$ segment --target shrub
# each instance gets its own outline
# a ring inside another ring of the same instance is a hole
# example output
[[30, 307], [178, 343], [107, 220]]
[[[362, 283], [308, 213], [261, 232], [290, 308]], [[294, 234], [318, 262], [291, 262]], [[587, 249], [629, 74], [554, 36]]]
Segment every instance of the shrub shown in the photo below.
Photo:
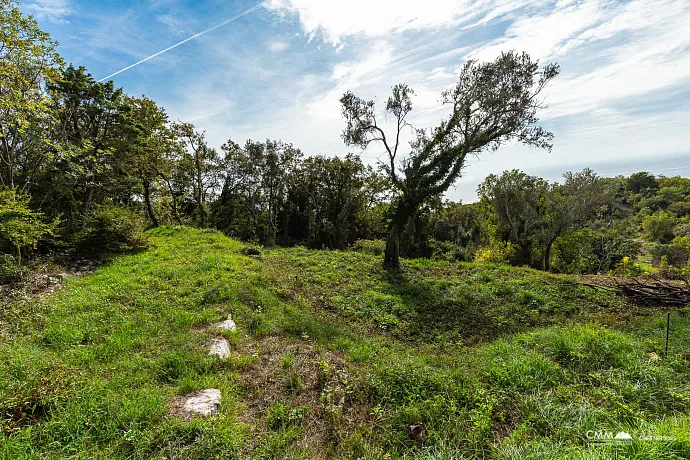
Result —
[[132, 251], [146, 247], [146, 240], [142, 234], [144, 227], [144, 219], [140, 214], [129, 209], [112, 205], [97, 206], [85, 216], [82, 230], [77, 234], [76, 245], [78, 251], [92, 255], [104, 255], [110, 253], [120, 253]]
[[379, 256], [379, 255], [383, 255], [385, 251], [386, 243], [384, 240], [377, 239], [373, 240], [361, 239], [355, 242], [352, 248], [354, 251], [366, 253]]
[[690, 216], [690, 202], [684, 201], [680, 201], [672, 203], [668, 206], [667, 210], [672, 213], [679, 217]]
[[602, 237], [589, 229], [580, 229], [565, 234], [558, 238], [555, 243], [553, 248], [554, 256], [554, 262], [553, 266], [556, 271], [563, 273], [597, 273], [602, 262], [595, 252], [595, 246]]
[[472, 256], [469, 249], [461, 246], [450, 241], [440, 241], [433, 238], [430, 238], [427, 243], [431, 251], [431, 258], [435, 260], [446, 260], [451, 262], [456, 261], [472, 261]]
[[273, 429], [277, 429], [283, 426], [291, 424], [299, 424], [302, 420], [308, 411], [308, 406], [300, 406], [293, 408], [286, 403], [277, 402], [268, 408], [267, 421], [269, 426]]
[[[690, 248], [684, 244], [678, 243], [674, 241], [674, 242], [670, 244], [657, 246], [653, 254], [653, 260], [656, 262], [660, 262], [664, 258], [668, 264], [677, 267], [682, 267], [687, 265], [690, 258]], [[681, 237], [685, 239], [689, 237]]]
[[624, 234], [616, 230], [601, 231], [597, 232], [587, 229], [580, 229], [561, 236], [554, 245], [554, 267], [557, 271], [566, 273], [581, 274], [605, 273], [615, 269], [621, 265], [624, 258], [628, 257], [628, 261], [633, 260], [639, 254], [640, 244]]
[[680, 222], [676, 218], [666, 213], [663, 212], [644, 218], [642, 225], [644, 230], [652, 240], [662, 243], [669, 243], [674, 237], [674, 227]]
[[22, 250], [25, 247], [31, 246], [35, 247], [38, 241], [46, 234], [52, 234], [59, 222], [57, 219], [51, 223], [43, 223], [43, 213], [32, 211], [29, 206], [29, 197], [10, 191], [0, 191], [0, 241], [5, 240], [10, 243], [13, 248], [16, 252], [18, 258], [18, 262], [21, 262]]
[[0, 254], [0, 284], [5, 284], [12, 283], [16, 281], [21, 278], [22, 273], [22, 269], [19, 265], [14, 257], [9, 254]]
[[518, 249], [509, 242], [502, 242], [494, 241], [487, 247], [479, 249], [475, 254], [474, 260], [478, 263], [510, 263], [517, 260]]
[[261, 246], [252, 244], [248, 244], [241, 249], [240, 250], [240, 254], [250, 257], [259, 258], [261, 258], [262, 252]]

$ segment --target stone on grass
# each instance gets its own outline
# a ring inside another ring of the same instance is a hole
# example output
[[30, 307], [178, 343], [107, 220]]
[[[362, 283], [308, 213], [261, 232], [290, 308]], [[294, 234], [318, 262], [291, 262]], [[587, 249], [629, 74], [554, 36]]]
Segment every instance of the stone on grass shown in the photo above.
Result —
[[215, 327], [220, 330], [223, 331], [235, 332], [236, 330], [236, 325], [234, 321], [232, 319], [231, 315], [228, 315], [228, 319], [226, 320], [216, 324]]
[[221, 392], [217, 389], [206, 389], [192, 394], [187, 397], [184, 404], [184, 411], [188, 414], [206, 416], [214, 415], [218, 413], [221, 401]]
[[59, 278], [44, 274], [38, 277], [39, 283], [49, 287], [58, 285], [62, 281]]
[[209, 354], [211, 356], [216, 356], [221, 359], [226, 359], [230, 354], [230, 346], [227, 340], [223, 339], [215, 339], [211, 342]]

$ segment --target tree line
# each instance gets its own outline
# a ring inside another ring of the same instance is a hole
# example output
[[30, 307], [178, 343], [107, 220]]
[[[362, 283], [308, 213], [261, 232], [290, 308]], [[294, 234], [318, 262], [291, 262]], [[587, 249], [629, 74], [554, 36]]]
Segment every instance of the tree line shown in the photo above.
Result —
[[[449, 114], [435, 129], [420, 129], [410, 125], [414, 91], [404, 83], [394, 86], [383, 110], [394, 122], [390, 133], [379, 122], [374, 104], [347, 91], [340, 100], [345, 127], [341, 136], [346, 146], [382, 148], [386, 159], [374, 168], [352, 153], [340, 158], [305, 154], [298, 148], [281, 140], [246, 141], [242, 146], [230, 139], [217, 150], [209, 145], [204, 132], [187, 122], [171, 120], [164, 108], [144, 96], [132, 97], [110, 82], [97, 82], [85, 68], [65, 64], [51, 38], [12, 0], [2, 0], [0, 53], [0, 250], [18, 264], [33, 252], [62, 250], [115, 251], [138, 246], [141, 228], [165, 225], [187, 225], [216, 228], [233, 237], [266, 245], [303, 245], [314, 248], [345, 249], [353, 245], [382, 253], [386, 267], [398, 268], [400, 255], [505, 262], [567, 272], [599, 272], [614, 269], [623, 257], [635, 257], [640, 249], [633, 236], [614, 229], [611, 222], [622, 220], [639, 193], [651, 193], [652, 184], [634, 185], [639, 178], [604, 180], [590, 170], [566, 174], [558, 184], [514, 170], [490, 176], [478, 187], [479, 202], [468, 205], [443, 201], [443, 194], [460, 178], [468, 156], [495, 150], [510, 141], [550, 150], [553, 135], [538, 125], [544, 87], [560, 73], [556, 63], [541, 67], [525, 53], [507, 52], [490, 62], [466, 61], [455, 86], [441, 95]], [[654, 208], [647, 217], [644, 234], [665, 233], [667, 214], [685, 218], [687, 195], [680, 194], [667, 205]], [[659, 244], [673, 244], [675, 230], [659, 239]], [[407, 145], [401, 141], [404, 130], [411, 130], [415, 138]]]

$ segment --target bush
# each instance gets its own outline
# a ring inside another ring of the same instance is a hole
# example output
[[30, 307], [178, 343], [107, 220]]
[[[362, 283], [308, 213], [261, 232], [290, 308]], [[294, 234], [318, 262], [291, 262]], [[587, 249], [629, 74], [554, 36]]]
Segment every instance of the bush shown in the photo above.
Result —
[[626, 256], [631, 261], [639, 254], [640, 244], [632, 239], [616, 230], [601, 231], [597, 232], [587, 229], [580, 229], [561, 236], [554, 245], [554, 267], [558, 272], [577, 274], [583, 274], [606, 273], [619, 267]]
[[378, 256], [384, 254], [386, 245], [386, 241], [378, 239], [374, 240], [360, 239], [355, 242], [352, 248], [355, 251], [360, 252], [367, 253]]
[[22, 269], [15, 258], [9, 254], [0, 254], [0, 284], [5, 284], [12, 283], [20, 279], [22, 274]]
[[240, 254], [250, 257], [261, 258], [262, 252], [261, 246], [252, 244], [248, 244], [241, 249], [240, 250]]
[[451, 262], [456, 261], [472, 261], [472, 256], [471, 251], [467, 248], [461, 246], [450, 241], [440, 241], [433, 238], [430, 238], [427, 243], [431, 251], [431, 258], [435, 260], [446, 260]]
[[685, 201], [676, 202], [672, 203], [668, 206], [667, 210], [672, 213], [679, 217], [690, 216], [690, 202]]
[[654, 251], [653, 256], [653, 260], [656, 262], [660, 262], [664, 258], [669, 265], [677, 267], [684, 267], [687, 265], [690, 258], [690, 236], [684, 236], [680, 237], [676, 237], [670, 244], [657, 246]]
[[666, 213], [661, 212], [657, 214], [644, 218], [642, 225], [644, 230], [650, 238], [654, 241], [665, 244], [670, 242], [674, 237], [674, 227], [680, 222], [676, 218]]
[[509, 242], [501, 242], [495, 241], [490, 244], [490, 246], [479, 249], [475, 254], [474, 260], [478, 263], [512, 263], [518, 259], [518, 251], [516, 247]]
[[97, 256], [112, 253], [121, 253], [146, 248], [146, 240], [143, 235], [144, 220], [140, 213], [135, 212], [129, 209], [112, 205], [105, 205], [96, 207], [88, 213], [84, 220], [82, 230], [77, 234], [76, 247], [79, 252]]
[[23, 247], [35, 247], [39, 240], [46, 234], [52, 234], [59, 223], [57, 219], [50, 223], [43, 223], [43, 213], [32, 211], [29, 206], [30, 197], [26, 195], [21, 195], [13, 191], [4, 190], [0, 190], [0, 243], [4, 240], [8, 242], [15, 251], [21, 263], [22, 251]]

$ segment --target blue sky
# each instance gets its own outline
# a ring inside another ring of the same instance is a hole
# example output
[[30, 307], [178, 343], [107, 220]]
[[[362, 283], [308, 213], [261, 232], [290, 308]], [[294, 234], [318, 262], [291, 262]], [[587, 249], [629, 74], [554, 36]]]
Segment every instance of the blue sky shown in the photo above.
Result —
[[[515, 168], [556, 180], [561, 172], [590, 166], [606, 175], [630, 172], [631, 167], [669, 174], [690, 174], [690, 0], [423, 0], [267, 0], [262, 7], [228, 24], [112, 78], [131, 95], [145, 94], [166, 108], [171, 117], [194, 123], [216, 148], [229, 138], [241, 143], [247, 139], [280, 139], [293, 143], [307, 154], [344, 155], [348, 150], [339, 138], [343, 125], [337, 98], [348, 89], [363, 97], [383, 102], [394, 84], [406, 81], [417, 93], [410, 121], [418, 127], [432, 127], [445, 115], [439, 100], [441, 91], [453, 86], [459, 67], [468, 59], [490, 60], [503, 50], [527, 51], [542, 62], [559, 62], [563, 72], [548, 89], [542, 123], [556, 135], [552, 153], [511, 145], [469, 161], [465, 174], [447, 196], [473, 202], [477, 184], [488, 174]], [[188, 1], [160, 0], [120, 1], [70, 0], [26, 0], [22, 6], [60, 43], [59, 50], [68, 62], [86, 66], [98, 80], [257, 5], [257, 1], [230, 0]], [[381, 152], [373, 147], [362, 156], [373, 165]]]

